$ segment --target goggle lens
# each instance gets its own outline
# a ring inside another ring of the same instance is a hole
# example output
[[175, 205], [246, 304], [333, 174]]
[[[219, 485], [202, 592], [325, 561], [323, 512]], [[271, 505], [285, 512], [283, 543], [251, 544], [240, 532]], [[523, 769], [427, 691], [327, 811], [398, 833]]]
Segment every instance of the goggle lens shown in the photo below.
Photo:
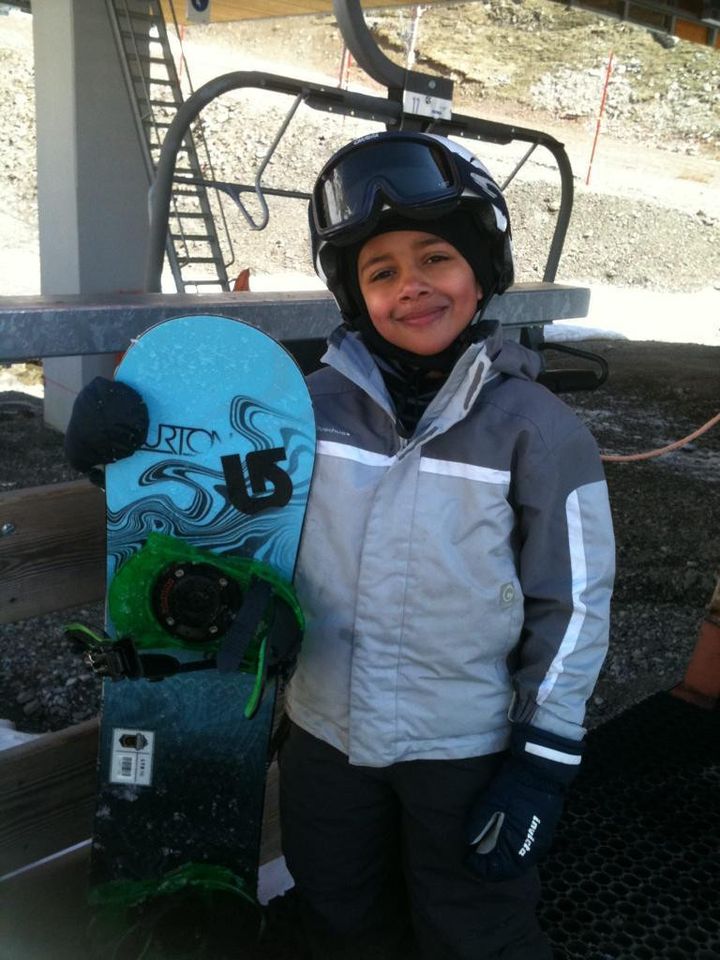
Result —
[[328, 238], [369, 219], [373, 212], [380, 192], [395, 206], [400, 209], [434, 201], [441, 202], [459, 196], [461, 188], [446, 153], [438, 143], [437, 149], [419, 141], [384, 141], [380, 143], [370, 143], [354, 150], [339, 159], [324, 175], [315, 196], [314, 203], [317, 228], [321, 235]]

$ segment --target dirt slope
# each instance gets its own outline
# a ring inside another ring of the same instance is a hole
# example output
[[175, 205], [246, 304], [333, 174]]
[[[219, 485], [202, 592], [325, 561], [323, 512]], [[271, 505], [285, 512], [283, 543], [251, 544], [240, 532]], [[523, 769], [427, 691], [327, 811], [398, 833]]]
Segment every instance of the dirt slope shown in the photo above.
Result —
[[[667, 50], [641, 29], [560, 6], [548, 0], [488, 0], [484, 2], [439, 4], [426, 9], [419, 22], [417, 68], [456, 77], [456, 110], [547, 130], [565, 142], [576, 174], [576, 202], [560, 271], [560, 278], [669, 290], [698, 290], [720, 282], [720, 162], [718, 151], [720, 56], [717, 51], [683, 42]], [[9, 269], [1, 271], [0, 294], [27, 293], [39, 288], [37, 271], [31, 17], [16, 12], [0, 20], [0, 152], [7, 175], [0, 183], [0, 255]], [[188, 28], [184, 50], [195, 85], [227, 70], [251, 68], [336, 82], [343, 44], [331, 16]], [[204, 113], [216, 174], [229, 180], [250, 182], [287, 110], [286, 99], [255, 95], [227, 95]], [[549, 154], [541, 149], [508, 189], [521, 280], [537, 280], [542, 274], [558, 200], [557, 179]], [[305, 214], [298, 203], [273, 203], [270, 228], [249, 234], [237, 209], [227, 209], [238, 269], [249, 264], [255, 274], [311, 270], [307, 254]], [[301, 109], [268, 168], [264, 182], [277, 186], [307, 187], [320, 162], [336, 146], [371, 126]], [[371, 11], [367, 18], [389, 55], [405, 63], [412, 24], [412, 7], [402, 11]], [[617, 56], [607, 106], [608, 118], [593, 168], [590, 188], [584, 185], [603, 77], [603, 63], [612, 48]], [[509, 174], [524, 149], [481, 145], [481, 151], [500, 180]], [[348, 78], [353, 87], [374, 88], [368, 78], [355, 67]]]

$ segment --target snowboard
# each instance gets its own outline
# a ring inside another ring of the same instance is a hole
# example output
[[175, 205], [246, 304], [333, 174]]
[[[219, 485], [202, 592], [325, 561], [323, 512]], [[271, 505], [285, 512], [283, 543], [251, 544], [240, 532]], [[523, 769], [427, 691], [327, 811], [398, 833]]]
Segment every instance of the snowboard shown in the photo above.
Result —
[[145, 400], [151, 422], [143, 448], [106, 469], [107, 535], [106, 642], [94, 655], [104, 673], [98, 764], [98, 789], [91, 854], [92, 901], [132, 905], [178, 890], [231, 890], [252, 902], [256, 897], [265, 781], [278, 685], [292, 664], [281, 656], [284, 644], [301, 627], [302, 619], [291, 585], [314, 461], [315, 432], [311, 401], [301, 372], [287, 350], [264, 333], [241, 321], [215, 316], [185, 316], [154, 325], [132, 343], [114, 376], [137, 390]]

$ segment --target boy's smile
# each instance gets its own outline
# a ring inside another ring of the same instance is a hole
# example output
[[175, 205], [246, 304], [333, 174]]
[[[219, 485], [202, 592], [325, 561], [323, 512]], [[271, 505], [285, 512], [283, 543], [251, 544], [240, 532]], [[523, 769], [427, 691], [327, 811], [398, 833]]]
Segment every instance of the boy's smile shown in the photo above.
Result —
[[370, 238], [361, 249], [358, 259], [358, 280], [370, 319], [378, 334], [397, 347], [424, 356], [436, 354], [447, 348], [465, 328], [475, 314], [482, 290], [469, 264], [454, 246], [444, 239], [427, 232], [402, 230], [380, 234]]

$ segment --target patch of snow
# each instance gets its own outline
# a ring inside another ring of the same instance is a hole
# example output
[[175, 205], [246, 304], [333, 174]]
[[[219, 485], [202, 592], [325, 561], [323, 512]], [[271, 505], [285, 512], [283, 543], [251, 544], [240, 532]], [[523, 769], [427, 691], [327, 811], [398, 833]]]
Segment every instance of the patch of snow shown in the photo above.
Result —
[[0, 751], [14, 747], [36, 739], [40, 734], [27, 733], [16, 730], [12, 721], [3, 719], [0, 719]]
[[40, 398], [44, 397], [44, 388], [42, 383], [32, 384], [27, 383], [17, 375], [12, 364], [5, 367], [0, 366], [0, 393], [8, 391], [14, 391]]
[[260, 866], [258, 878], [258, 900], [264, 906], [272, 899], [285, 893], [294, 886], [294, 881], [287, 868], [285, 858], [281, 856]]
[[250, 280], [250, 288], [252, 292], [310, 291], [323, 291], [327, 289], [319, 277], [295, 272], [272, 274], [259, 274], [251, 273]]
[[[545, 326], [545, 336], [548, 341], [619, 338], [635, 341], [655, 341], [673, 343], [689, 343], [720, 346], [720, 290], [710, 287], [698, 292], [688, 293], [655, 291], [639, 288], [625, 288], [590, 284], [591, 294], [588, 317]], [[580, 280], [576, 285], [587, 286]]]

